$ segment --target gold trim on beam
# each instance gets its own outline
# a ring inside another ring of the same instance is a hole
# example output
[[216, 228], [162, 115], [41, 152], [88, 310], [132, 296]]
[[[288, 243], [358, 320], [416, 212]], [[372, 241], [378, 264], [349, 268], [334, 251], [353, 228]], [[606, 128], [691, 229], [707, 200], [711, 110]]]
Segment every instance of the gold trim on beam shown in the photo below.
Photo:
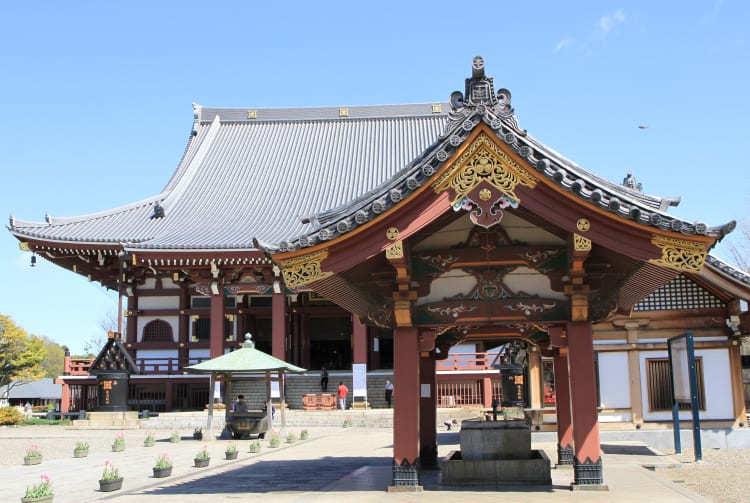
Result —
[[664, 266], [681, 271], [694, 272], [700, 272], [705, 262], [707, 254], [707, 248], [705, 243], [669, 237], [665, 236], [653, 235], [651, 243], [662, 250], [662, 256], [658, 259], [649, 259], [650, 263]]
[[433, 185], [435, 192], [440, 193], [448, 189], [453, 189], [456, 195], [451, 204], [456, 205], [482, 181], [486, 181], [496, 188], [514, 202], [520, 201], [514, 191], [518, 185], [534, 188], [537, 183], [536, 177], [517, 163], [492, 140], [485, 133], [481, 133], [469, 147]]
[[295, 288], [319, 280], [332, 276], [334, 272], [325, 272], [321, 270], [321, 264], [328, 256], [328, 250], [323, 250], [287, 260], [280, 263], [285, 285], [289, 288]]

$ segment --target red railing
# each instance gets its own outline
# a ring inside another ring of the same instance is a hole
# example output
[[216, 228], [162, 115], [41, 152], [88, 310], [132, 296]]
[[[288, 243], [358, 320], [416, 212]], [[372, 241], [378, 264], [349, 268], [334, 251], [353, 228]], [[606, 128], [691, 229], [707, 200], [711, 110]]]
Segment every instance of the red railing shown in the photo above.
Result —
[[445, 360], [437, 360], [436, 371], [465, 371], [488, 370], [492, 369], [492, 364], [494, 359], [494, 355], [481, 352], [483, 353], [458, 353], [450, 354]]
[[[197, 364], [210, 358], [204, 357], [185, 358], [136, 358], [135, 362], [138, 374], [150, 374], [165, 375], [182, 373], [184, 367]], [[72, 376], [85, 376], [89, 375], [89, 368], [94, 359], [86, 358], [67, 358], [65, 364], [65, 374]]]

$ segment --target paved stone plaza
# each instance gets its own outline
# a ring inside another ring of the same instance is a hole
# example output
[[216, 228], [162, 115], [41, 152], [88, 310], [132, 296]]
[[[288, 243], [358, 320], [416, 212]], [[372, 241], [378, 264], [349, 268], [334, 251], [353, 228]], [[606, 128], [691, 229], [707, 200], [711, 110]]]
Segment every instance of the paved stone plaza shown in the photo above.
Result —
[[[157, 446], [143, 447], [144, 429], [124, 431], [127, 446], [124, 452], [114, 453], [109, 449], [116, 430], [72, 430], [61, 427], [0, 428], [0, 445], [4, 455], [2, 461], [4, 483], [0, 487], [0, 502], [19, 502], [27, 485], [37, 482], [42, 473], [51, 477], [55, 490], [54, 503], [109, 501], [126, 502], [205, 502], [258, 500], [287, 502], [332, 501], [446, 501], [497, 501], [498, 492], [494, 490], [441, 486], [439, 471], [422, 471], [423, 493], [386, 493], [391, 478], [392, 430], [384, 428], [311, 427], [309, 439], [271, 449], [265, 439], [260, 454], [248, 453], [249, 440], [237, 441], [240, 453], [237, 460], [227, 461], [223, 458], [227, 440], [200, 441], [190, 438], [192, 431], [181, 430], [183, 440], [178, 443], [169, 443], [170, 430], [156, 430]], [[642, 501], [681, 502], [706, 500], [642, 466], [667, 466], [676, 462], [672, 459], [635, 442], [603, 443], [604, 476], [609, 492], [570, 491], [572, 468], [552, 469], [552, 488], [502, 488], [502, 498], [514, 501]], [[99, 493], [98, 481], [106, 460], [111, 461], [125, 478], [122, 490], [111, 493]], [[174, 475], [165, 479], [153, 479], [151, 467], [160, 452], [168, 452], [174, 459]], [[442, 430], [439, 434], [439, 453], [441, 457], [458, 448], [459, 432]], [[38, 444], [45, 456], [41, 465], [22, 466], [23, 451], [32, 443]], [[212, 458], [209, 468], [193, 468], [193, 455], [206, 444]], [[87, 458], [74, 459], [72, 453], [75, 441], [83, 438], [91, 443], [91, 452]], [[546, 450], [552, 460], [557, 460], [553, 443], [535, 443], [533, 447]], [[298, 434], [301, 428], [295, 427], [288, 430]]]

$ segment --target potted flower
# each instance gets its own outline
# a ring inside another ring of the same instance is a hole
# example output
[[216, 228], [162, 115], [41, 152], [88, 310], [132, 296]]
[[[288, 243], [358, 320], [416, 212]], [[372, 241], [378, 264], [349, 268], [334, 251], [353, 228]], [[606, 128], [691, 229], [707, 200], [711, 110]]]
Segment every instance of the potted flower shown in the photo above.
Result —
[[260, 441], [256, 440], [249, 443], [249, 452], [252, 453], [256, 453], [260, 452], [261, 446], [261, 445]]
[[125, 447], [125, 442], [124, 435], [123, 433], [119, 433], [115, 435], [113, 444], [112, 445], [112, 451], [115, 452], [119, 452], [124, 451]]
[[32, 444], [28, 448], [24, 457], [24, 465], [34, 465], [42, 463], [42, 454], [37, 444]]
[[278, 432], [274, 431], [273, 431], [270, 436], [270, 440], [269, 445], [274, 448], [279, 447], [280, 443], [280, 437]]
[[289, 432], [286, 438], [286, 442], [289, 443], [293, 443], [297, 441], [297, 437], [295, 433], [293, 433]]
[[176, 443], [180, 441], [181, 439], [180, 434], [176, 431], [174, 431], [170, 436], [170, 442], [172, 443]]
[[305, 440], [308, 439], [309, 434], [307, 429], [303, 429], [300, 433], [300, 438], [301, 440]]
[[209, 466], [210, 458], [207, 448], [207, 445], [204, 445], [202, 449], [197, 453], [194, 459], [194, 466], [198, 468]]
[[203, 435], [202, 428], [198, 427], [200, 428], [195, 428], [193, 434], [193, 439], [197, 440], [201, 440], [203, 439]]
[[53, 492], [50, 478], [46, 475], [42, 473], [40, 482], [31, 486], [27, 486], [25, 494], [21, 499], [22, 503], [45, 503], [53, 501]]
[[99, 479], [100, 491], [105, 492], [110, 492], [121, 489], [123, 481], [123, 477], [119, 475], [119, 470], [111, 462], [107, 460], [100, 480]]
[[147, 447], [151, 447], [155, 445], [155, 435], [153, 431], [149, 431], [146, 435], [144, 439], [144, 446]]
[[74, 454], [74, 458], [80, 458], [87, 457], [89, 452], [89, 443], [86, 441], [77, 441], [73, 452]]
[[343, 425], [344, 428], [348, 428], [352, 427], [352, 418], [351, 416], [347, 416], [344, 418]]
[[157, 458], [155, 464], [153, 468], [153, 474], [154, 478], [162, 478], [170, 476], [172, 473], [173, 464], [172, 459], [168, 453], [161, 453]]
[[238, 450], [236, 444], [233, 442], [229, 442], [227, 445], [225, 452], [225, 458], [228, 460], [232, 460], [237, 458], [238, 454]]

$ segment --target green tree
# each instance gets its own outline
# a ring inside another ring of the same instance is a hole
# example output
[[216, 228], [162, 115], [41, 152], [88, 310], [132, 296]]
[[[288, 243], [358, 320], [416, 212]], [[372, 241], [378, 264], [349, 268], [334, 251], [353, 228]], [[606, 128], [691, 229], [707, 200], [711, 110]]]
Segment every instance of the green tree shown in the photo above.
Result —
[[44, 373], [43, 377], [55, 378], [63, 374], [64, 368], [64, 364], [65, 348], [46, 337], [41, 337], [45, 348], [45, 357], [42, 363], [42, 367]]
[[42, 339], [29, 334], [23, 329], [15, 324], [9, 316], [0, 315], [0, 387], [5, 386], [5, 393], [1, 398], [7, 399], [12, 388], [18, 384], [37, 380], [44, 375], [42, 364], [46, 353]]

